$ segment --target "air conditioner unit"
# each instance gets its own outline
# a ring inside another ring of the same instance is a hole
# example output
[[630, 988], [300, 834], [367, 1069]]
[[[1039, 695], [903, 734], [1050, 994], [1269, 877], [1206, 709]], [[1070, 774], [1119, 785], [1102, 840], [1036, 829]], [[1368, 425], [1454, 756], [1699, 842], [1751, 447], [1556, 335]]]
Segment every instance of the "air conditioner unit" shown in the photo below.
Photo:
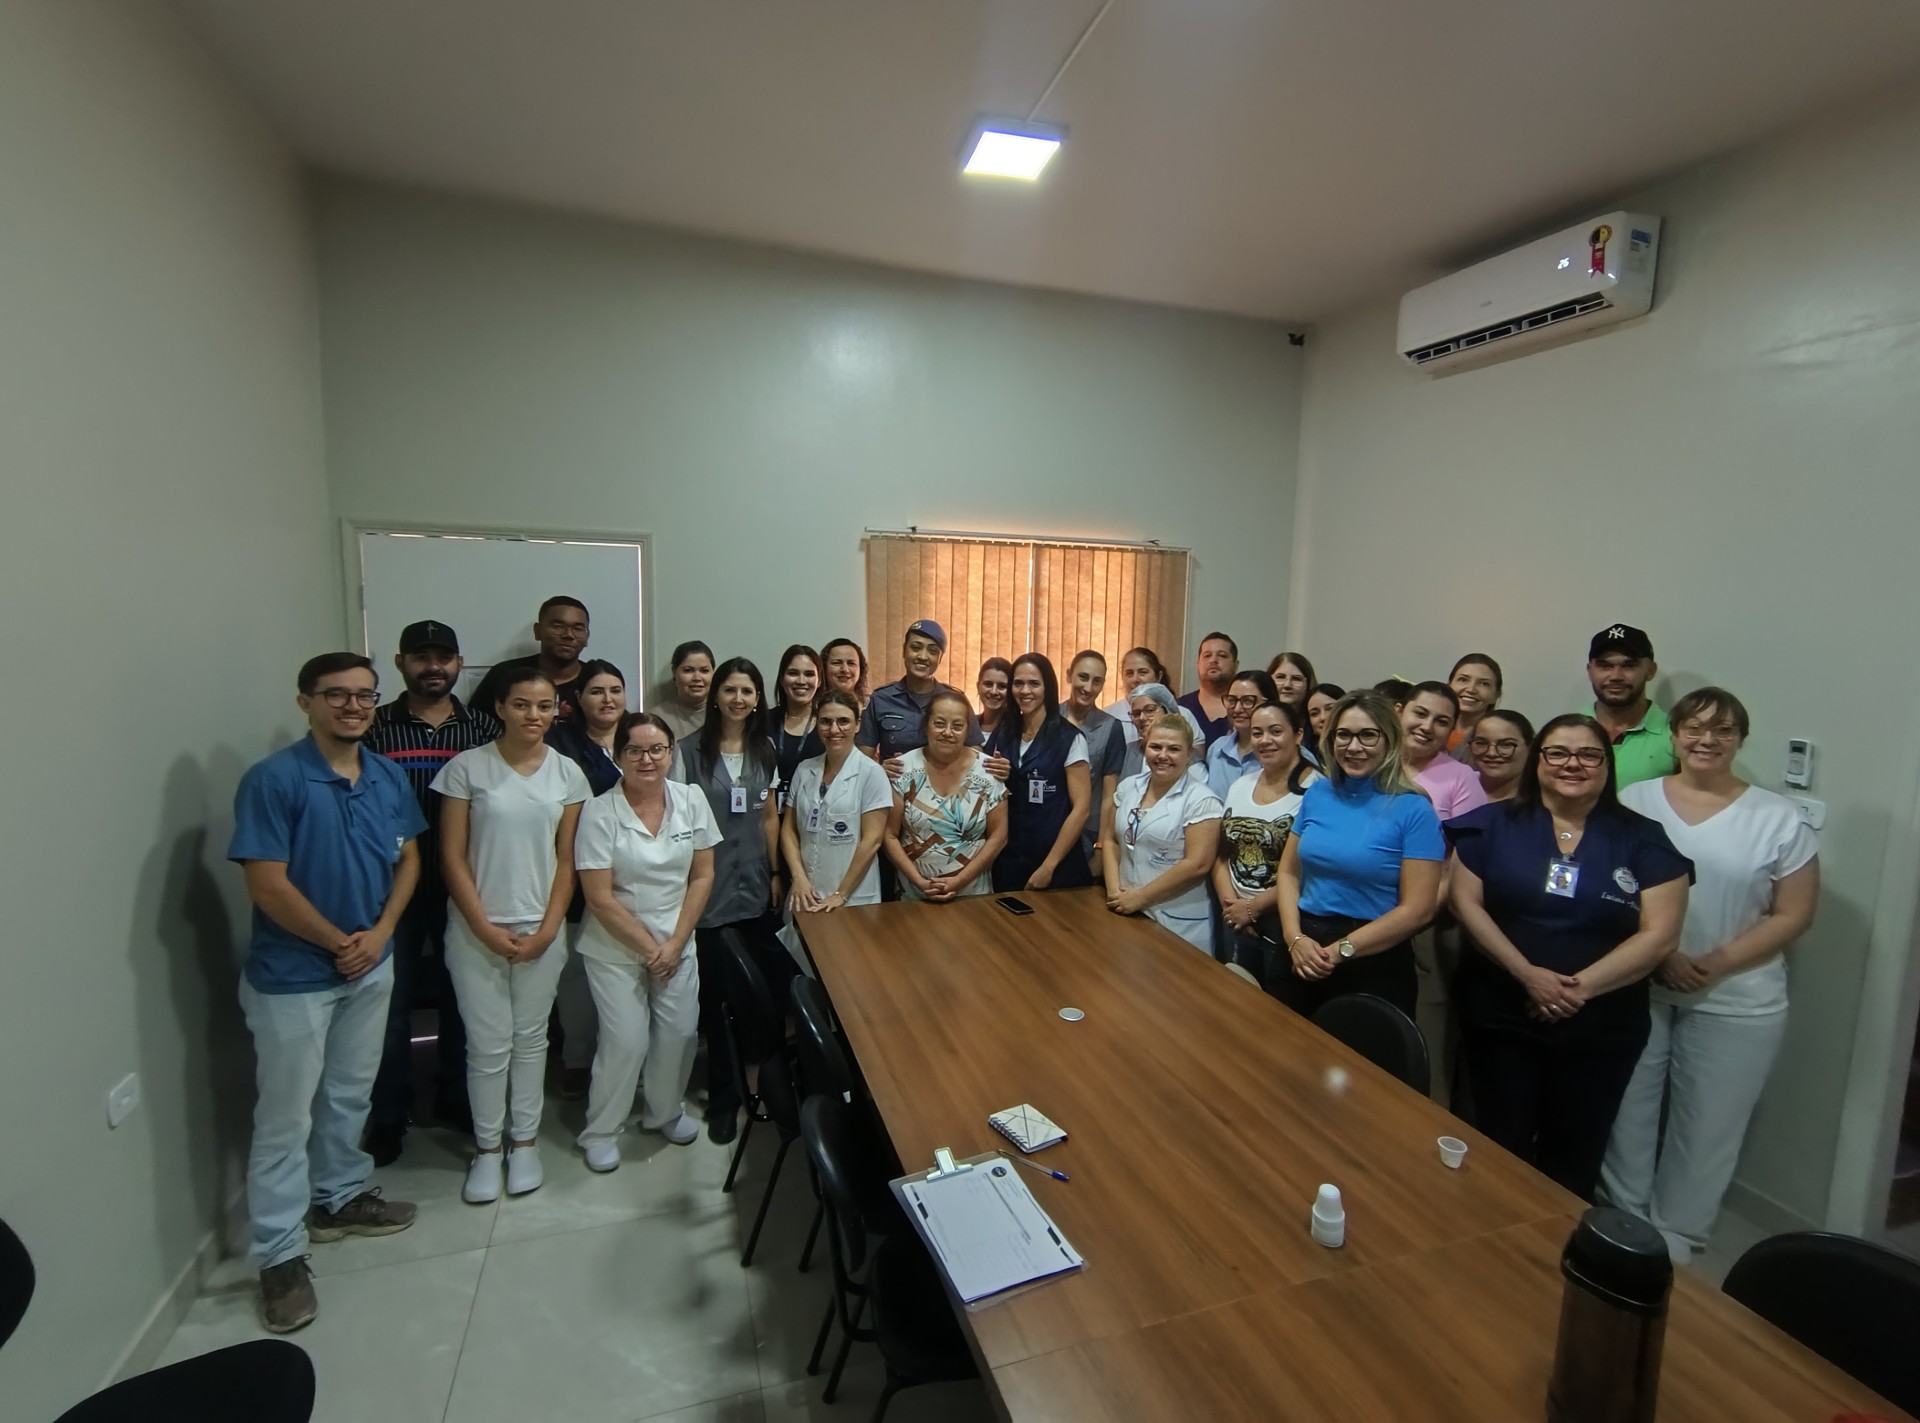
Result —
[[1641, 315], [1651, 308], [1660, 226], [1657, 216], [1620, 211], [1604, 215], [1504, 253], [1404, 295], [1400, 305], [1397, 348], [1409, 365], [1428, 370], [1469, 362], [1473, 357], [1521, 350]]

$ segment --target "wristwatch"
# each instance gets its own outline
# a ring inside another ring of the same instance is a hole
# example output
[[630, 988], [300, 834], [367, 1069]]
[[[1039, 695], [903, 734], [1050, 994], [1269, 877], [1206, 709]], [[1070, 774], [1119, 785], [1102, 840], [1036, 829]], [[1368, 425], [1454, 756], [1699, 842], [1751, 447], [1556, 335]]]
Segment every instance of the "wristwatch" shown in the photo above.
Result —
[[1340, 957], [1344, 959], [1350, 959], [1356, 956], [1356, 949], [1350, 938], [1343, 937], [1338, 941], [1336, 946]]

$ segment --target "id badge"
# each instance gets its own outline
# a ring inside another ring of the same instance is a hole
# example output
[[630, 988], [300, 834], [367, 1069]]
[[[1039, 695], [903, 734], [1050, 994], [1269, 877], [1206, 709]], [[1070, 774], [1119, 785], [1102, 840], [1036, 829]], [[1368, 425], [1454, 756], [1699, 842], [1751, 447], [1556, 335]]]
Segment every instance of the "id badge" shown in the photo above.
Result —
[[743, 787], [735, 786], [730, 789], [730, 812], [735, 814], [746, 813], [748, 808], [747, 801], [747, 790]]
[[1550, 864], [1545, 885], [1546, 892], [1552, 895], [1568, 898], [1574, 898], [1580, 868], [1572, 861], [1557, 857]]
[[820, 803], [815, 803], [808, 812], [805, 823], [805, 829], [809, 832], [818, 832], [821, 824], [821, 807]]
[[1034, 778], [1029, 780], [1028, 800], [1029, 804], [1044, 804], [1046, 797], [1047, 783], [1044, 779]]
[[783, 786], [776, 794], [776, 812], [783, 815], [789, 799], [787, 790]]

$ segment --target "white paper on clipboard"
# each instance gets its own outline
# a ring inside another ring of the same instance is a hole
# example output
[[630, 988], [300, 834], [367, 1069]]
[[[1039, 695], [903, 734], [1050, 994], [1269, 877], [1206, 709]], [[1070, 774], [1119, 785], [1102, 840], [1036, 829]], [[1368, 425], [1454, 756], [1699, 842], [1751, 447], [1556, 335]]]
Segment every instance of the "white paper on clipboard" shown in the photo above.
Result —
[[906, 1211], [963, 1301], [969, 1303], [1012, 1287], [1083, 1266], [1083, 1259], [1056, 1227], [1006, 1158], [994, 1154], [976, 1162], [973, 1170], [931, 1180], [916, 1175], [894, 1183]]

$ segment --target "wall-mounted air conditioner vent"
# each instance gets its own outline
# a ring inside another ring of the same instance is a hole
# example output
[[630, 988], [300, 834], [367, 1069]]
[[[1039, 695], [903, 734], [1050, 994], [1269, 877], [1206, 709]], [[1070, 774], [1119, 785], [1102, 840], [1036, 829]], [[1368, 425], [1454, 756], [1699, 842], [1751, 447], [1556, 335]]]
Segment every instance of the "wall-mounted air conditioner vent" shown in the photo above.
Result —
[[1644, 314], [1651, 307], [1660, 220], [1653, 216], [1618, 211], [1565, 230], [1456, 273], [1406, 295], [1401, 304], [1397, 347], [1408, 364], [1430, 370], [1494, 350], [1513, 351]]

